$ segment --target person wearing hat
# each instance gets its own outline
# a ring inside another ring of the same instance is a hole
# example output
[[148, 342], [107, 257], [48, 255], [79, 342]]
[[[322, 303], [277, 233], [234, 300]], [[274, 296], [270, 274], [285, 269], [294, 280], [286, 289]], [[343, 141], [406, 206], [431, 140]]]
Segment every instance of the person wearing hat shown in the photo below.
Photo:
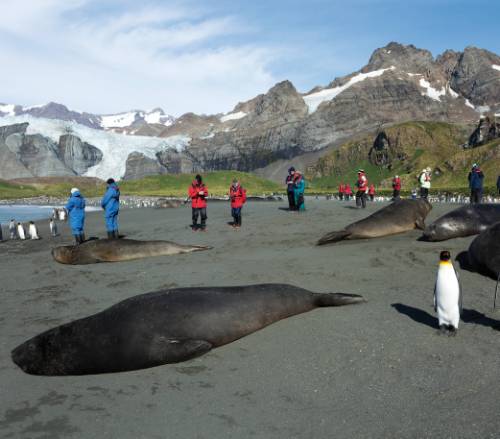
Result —
[[198, 216], [201, 216], [201, 221], [200, 230], [205, 232], [206, 228], [206, 223], [207, 215], [206, 211], [207, 205], [208, 189], [203, 183], [201, 175], [197, 174], [195, 178], [188, 190], [188, 195], [191, 199], [192, 209], [192, 230], [197, 232], [198, 228], [197, 220], [198, 222]]
[[106, 183], [107, 183], [107, 189], [101, 201], [101, 205], [105, 212], [105, 219], [108, 239], [119, 239], [118, 224], [118, 218], [120, 202], [120, 191], [114, 179], [113, 178], [109, 178]]
[[368, 181], [364, 170], [359, 168], [358, 173], [358, 179], [356, 185], [358, 189], [356, 193], [356, 205], [359, 209], [359, 207], [366, 208], [366, 199], [368, 188]]
[[401, 184], [401, 180], [399, 176], [397, 175], [393, 178], [392, 182], [393, 192], [393, 200], [399, 199], [400, 197]]
[[70, 226], [77, 245], [82, 244], [85, 240], [84, 232], [85, 212], [85, 205], [86, 205], [84, 197], [81, 194], [78, 188], [72, 188], [70, 197], [67, 204], [66, 204], [65, 208], [68, 213]]
[[287, 194], [289, 205], [289, 210], [295, 210], [296, 206], [295, 203], [294, 186], [294, 182], [295, 168], [291, 166], [288, 170], [288, 174], [285, 181], [287, 189]]
[[305, 191], [305, 180], [303, 176], [300, 171], [295, 171], [294, 178], [294, 190], [295, 210], [300, 211], [305, 211], [304, 193]]
[[232, 226], [235, 228], [240, 228], [242, 223], [241, 214], [242, 208], [246, 201], [246, 191], [241, 186], [238, 180], [234, 178], [229, 192], [231, 205], [231, 214], [233, 218], [233, 222]]
[[431, 169], [432, 168], [428, 167], [424, 169], [423, 169], [418, 179], [420, 186], [420, 197], [426, 199], [428, 198], [429, 191], [431, 186]]
[[471, 191], [470, 198], [470, 204], [478, 204], [482, 202], [483, 187], [484, 175], [480, 168], [478, 164], [474, 163], [471, 170], [468, 175], [469, 186]]

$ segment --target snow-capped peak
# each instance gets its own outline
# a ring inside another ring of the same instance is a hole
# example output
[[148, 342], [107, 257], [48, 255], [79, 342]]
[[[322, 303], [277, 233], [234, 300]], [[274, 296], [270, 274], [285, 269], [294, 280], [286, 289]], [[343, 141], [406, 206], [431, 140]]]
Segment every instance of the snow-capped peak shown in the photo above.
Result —
[[351, 78], [348, 82], [343, 85], [332, 88], [329, 88], [303, 96], [303, 98], [308, 107], [310, 113], [314, 113], [321, 103], [332, 100], [341, 93], [353, 85], [366, 79], [381, 76], [386, 71], [395, 69], [395, 65], [390, 67], [366, 73], [359, 73]]

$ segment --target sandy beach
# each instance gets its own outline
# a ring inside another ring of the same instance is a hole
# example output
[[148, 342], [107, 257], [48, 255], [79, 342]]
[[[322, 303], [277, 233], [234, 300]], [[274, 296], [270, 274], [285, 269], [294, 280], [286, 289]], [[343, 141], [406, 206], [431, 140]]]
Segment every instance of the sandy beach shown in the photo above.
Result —
[[[163, 239], [189, 244], [213, 245], [211, 251], [110, 264], [64, 267], [51, 259], [51, 247], [72, 241], [68, 224], [60, 224], [61, 237], [49, 238], [48, 222], [39, 223], [40, 241], [9, 241], [0, 243], [0, 438], [83, 438], [158, 439], [163, 438], [204, 439], [241, 438], [497, 438], [500, 433], [500, 332], [495, 329], [500, 323], [500, 311], [492, 312], [494, 280], [459, 269], [464, 297], [464, 315], [457, 337], [438, 336], [432, 296], [440, 249], [449, 249], [453, 256], [467, 248], [473, 237], [437, 243], [419, 242], [420, 230], [374, 240], [349, 241], [322, 247], [313, 246], [317, 239], [379, 209], [383, 204], [370, 204], [365, 211], [353, 209], [354, 203], [308, 200], [306, 213], [300, 214], [280, 210], [284, 202], [249, 202], [244, 209], [242, 230], [236, 231], [226, 224], [231, 220], [228, 203], [215, 201], [208, 206], [208, 233], [192, 233], [190, 208], [122, 210], [120, 233], [135, 239]], [[10, 359], [10, 351], [22, 342], [47, 329], [99, 311], [123, 299], [146, 292], [173, 287], [234, 285], [272, 282], [289, 283], [318, 292], [360, 293], [369, 301], [363, 305], [319, 309], [281, 321], [189, 362], [126, 373], [77, 377], [41, 377], [24, 374]], [[104, 220], [100, 211], [87, 215], [86, 235], [105, 237]], [[436, 204], [427, 223], [458, 205]]]

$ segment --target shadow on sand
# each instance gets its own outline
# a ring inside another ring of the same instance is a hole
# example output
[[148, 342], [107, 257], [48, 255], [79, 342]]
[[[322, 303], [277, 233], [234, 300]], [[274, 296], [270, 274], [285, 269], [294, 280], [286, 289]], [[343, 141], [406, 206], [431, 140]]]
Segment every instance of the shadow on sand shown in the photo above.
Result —
[[[399, 303], [394, 303], [390, 305], [400, 313], [406, 315], [418, 323], [437, 329], [438, 327], [438, 319], [425, 311], [417, 308]], [[470, 323], [488, 327], [500, 331], [500, 321], [491, 318], [482, 313], [472, 309], [467, 309], [463, 308], [461, 316], [461, 320], [465, 323]]]

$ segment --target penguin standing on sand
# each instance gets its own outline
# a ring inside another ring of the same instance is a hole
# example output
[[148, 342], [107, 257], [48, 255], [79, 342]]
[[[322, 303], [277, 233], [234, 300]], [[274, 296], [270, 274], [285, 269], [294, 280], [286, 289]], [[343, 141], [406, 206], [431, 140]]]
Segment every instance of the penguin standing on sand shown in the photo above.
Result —
[[56, 237], [58, 234], [57, 225], [53, 218], [51, 218], [49, 222], [49, 224], [51, 235], [52, 237]]
[[23, 226], [22, 223], [18, 222], [17, 227], [17, 232], [19, 239], [24, 240], [26, 239], [25, 231]]
[[14, 219], [11, 219], [11, 220], [9, 224], [9, 228], [10, 238], [11, 240], [16, 239], [17, 234], [17, 230], [16, 225]]
[[449, 251], [442, 251], [440, 254], [440, 261], [434, 291], [434, 306], [438, 316], [440, 333], [446, 333], [449, 335], [455, 335], [458, 328], [462, 306], [462, 298], [460, 285], [457, 273], [451, 261], [450, 260], [451, 256]]
[[38, 235], [37, 228], [33, 221], [30, 221], [28, 231], [29, 235], [32, 240], [36, 240], [40, 239]]

